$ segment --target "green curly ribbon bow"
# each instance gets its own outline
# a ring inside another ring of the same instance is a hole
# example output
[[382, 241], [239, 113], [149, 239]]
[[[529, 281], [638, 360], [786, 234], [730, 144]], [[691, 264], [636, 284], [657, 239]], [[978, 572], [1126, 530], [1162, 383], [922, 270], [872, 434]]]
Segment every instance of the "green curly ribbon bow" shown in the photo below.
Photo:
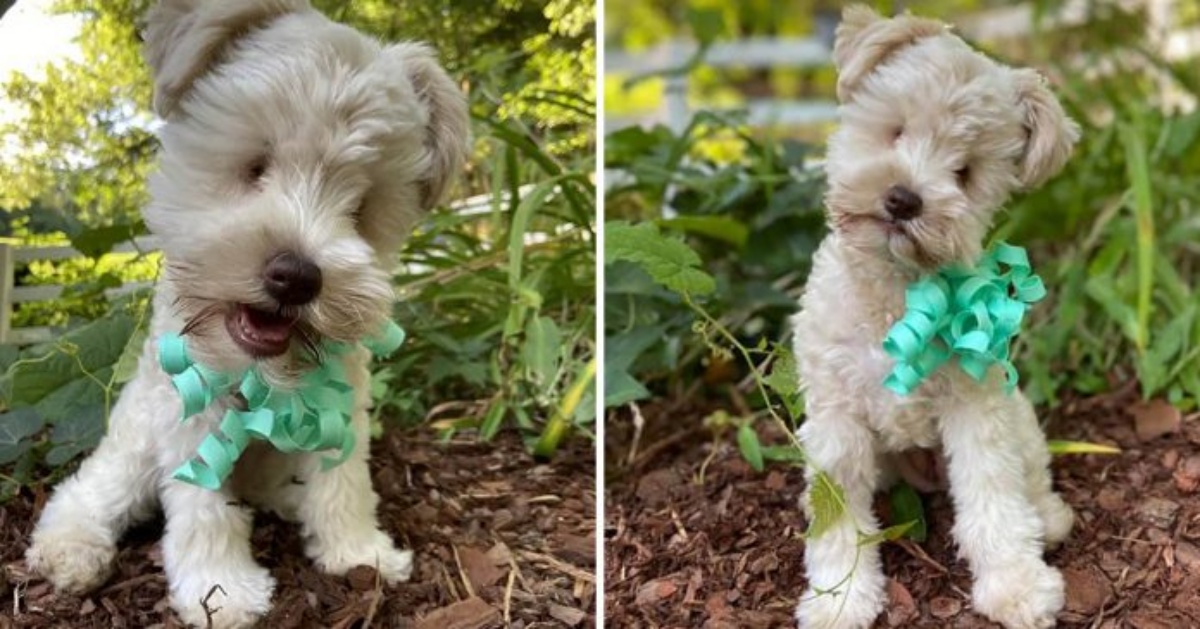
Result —
[[1040, 278], [1032, 273], [1025, 249], [999, 242], [989, 249], [973, 269], [957, 266], [943, 268], [936, 275], [924, 277], [910, 285], [906, 292], [906, 313], [890, 329], [883, 342], [883, 350], [897, 362], [882, 384], [902, 396], [906, 396], [943, 364], [956, 356], [962, 370], [979, 382], [993, 364], [1000, 366], [1006, 374], [1006, 392], [1011, 393], [1017, 385], [1018, 374], [1009, 357], [1010, 341], [1018, 332], [1025, 313], [1031, 305], [1044, 297], [1046, 290]]
[[[354, 392], [347, 380], [341, 357], [354, 346], [347, 343], [326, 343], [323, 348], [324, 359], [318, 367], [304, 376], [295, 391], [271, 388], [254, 367], [238, 373], [221, 373], [194, 362], [189, 355], [185, 338], [175, 334], [165, 334], [158, 339], [159, 360], [162, 367], [169, 374], [183, 404], [183, 421], [201, 412], [235, 385], [247, 403], [247, 410], [228, 409], [216, 433], [208, 435], [197, 448], [198, 456], [179, 467], [172, 475], [176, 479], [212, 490], [221, 486], [252, 438], [265, 440], [282, 452], [309, 452], [338, 449], [337, 456], [322, 458], [322, 469], [327, 470], [344, 462], [354, 449], [355, 438], [350, 426]], [[404, 330], [390, 320], [380, 335], [363, 341], [363, 345], [377, 357], [389, 355], [399, 348], [405, 338]]]

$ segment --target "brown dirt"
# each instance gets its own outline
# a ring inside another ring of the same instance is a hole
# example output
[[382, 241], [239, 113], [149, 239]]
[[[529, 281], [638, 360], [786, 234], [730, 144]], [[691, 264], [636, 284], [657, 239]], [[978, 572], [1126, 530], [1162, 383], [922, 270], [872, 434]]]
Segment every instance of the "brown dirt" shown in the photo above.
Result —
[[[344, 578], [321, 575], [304, 556], [297, 526], [266, 516], [256, 520], [253, 544], [257, 561], [268, 567], [278, 582], [273, 610], [261, 626], [269, 628], [352, 627], [467, 629], [504, 626], [506, 613], [513, 627], [594, 627], [594, 468], [590, 442], [578, 438], [549, 464], [533, 462], [515, 435], [505, 435], [488, 445], [469, 440], [439, 444], [431, 436], [391, 433], [373, 444], [373, 481], [381, 495], [380, 520], [401, 546], [415, 549], [418, 561], [411, 582], [390, 587], [376, 583], [374, 570], [360, 566]], [[0, 580], [0, 629], [11, 627], [182, 627], [167, 605], [160, 546], [161, 522], [133, 530], [121, 544], [115, 575], [97, 592], [83, 598], [56, 596], [47, 583], [26, 578], [22, 559], [36, 511], [45, 500], [45, 490], [26, 491], [0, 509], [0, 561], [8, 577]]]
[[[792, 610], [804, 587], [802, 533], [806, 524], [798, 505], [803, 486], [802, 470], [774, 464], [758, 474], [743, 461], [730, 437], [715, 442], [703, 432], [681, 433], [679, 425], [700, 425], [677, 410], [653, 406], [642, 410], [647, 424], [640, 451], [649, 454], [627, 464], [632, 432], [625, 417], [610, 418], [607, 445], [606, 534], [606, 617], [611, 627], [667, 627], [744, 628], [793, 626]], [[1061, 627], [1158, 629], [1200, 627], [1200, 422], [1195, 416], [1171, 423], [1135, 405], [1131, 386], [1121, 393], [1067, 403], [1049, 415], [1049, 436], [1121, 446], [1121, 455], [1070, 455], [1055, 458], [1055, 484], [1080, 516], [1068, 543], [1046, 555], [1049, 563], [1062, 568], [1067, 582], [1067, 605], [1058, 618]], [[883, 553], [890, 600], [876, 627], [999, 627], [971, 612], [969, 572], [950, 539], [951, 507], [944, 493], [924, 497], [930, 537], [921, 546], [908, 541], [884, 544]], [[696, 482], [700, 467], [712, 455], [703, 485]]]

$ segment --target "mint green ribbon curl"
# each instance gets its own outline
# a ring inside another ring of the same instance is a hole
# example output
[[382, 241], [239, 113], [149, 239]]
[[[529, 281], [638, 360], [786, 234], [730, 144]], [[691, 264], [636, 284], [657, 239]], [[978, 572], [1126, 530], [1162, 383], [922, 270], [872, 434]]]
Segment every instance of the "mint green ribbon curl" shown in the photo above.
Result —
[[999, 366], [1005, 373], [1005, 391], [1011, 394], [1020, 379], [1009, 355], [1011, 340], [1017, 334], [1029, 306], [1045, 297], [1046, 291], [1041, 279], [1032, 272], [1025, 249], [999, 241], [988, 250], [972, 269], [958, 265], [943, 268], [934, 275], [923, 277], [909, 286], [905, 293], [906, 313], [889, 330], [883, 342], [884, 351], [895, 360], [895, 365], [883, 382], [884, 386], [902, 396], [907, 396], [938, 368], [956, 357], [963, 371], [977, 381], [982, 381], [991, 366]]
[[[346, 461], [355, 447], [355, 437], [350, 425], [355, 393], [348, 382], [341, 358], [354, 347], [347, 343], [327, 343], [322, 347], [323, 360], [317, 367], [305, 375], [295, 389], [285, 390], [268, 386], [255, 367], [236, 373], [218, 372], [195, 362], [189, 355], [186, 340], [178, 334], [163, 334], [158, 341], [159, 363], [168, 374], [183, 403], [183, 422], [207, 408], [217, 399], [229, 394], [234, 386], [247, 402], [247, 410], [227, 409], [216, 433], [206, 436], [197, 449], [197, 456], [173, 471], [173, 478], [211, 490], [220, 489], [252, 438], [267, 441], [278, 450], [289, 453], [337, 450], [336, 455], [322, 458], [322, 470], [328, 470]], [[362, 344], [377, 357], [388, 356], [406, 340], [404, 330], [390, 320], [379, 334], [363, 340]]]

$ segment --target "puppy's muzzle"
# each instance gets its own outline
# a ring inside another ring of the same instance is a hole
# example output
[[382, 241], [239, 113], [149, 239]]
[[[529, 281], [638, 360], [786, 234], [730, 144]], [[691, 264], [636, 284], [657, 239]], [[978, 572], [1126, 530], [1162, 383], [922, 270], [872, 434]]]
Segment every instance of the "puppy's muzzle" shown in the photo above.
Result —
[[909, 188], [899, 185], [893, 185], [886, 193], [884, 200], [884, 208], [892, 218], [898, 221], [905, 221], [913, 219], [919, 216], [923, 207], [923, 199]]
[[282, 306], [300, 306], [311, 302], [318, 296], [322, 287], [322, 274], [320, 268], [311, 261], [293, 252], [285, 251], [273, 257], [267, 264], [263, 273], [263, 285], [266, 292]]

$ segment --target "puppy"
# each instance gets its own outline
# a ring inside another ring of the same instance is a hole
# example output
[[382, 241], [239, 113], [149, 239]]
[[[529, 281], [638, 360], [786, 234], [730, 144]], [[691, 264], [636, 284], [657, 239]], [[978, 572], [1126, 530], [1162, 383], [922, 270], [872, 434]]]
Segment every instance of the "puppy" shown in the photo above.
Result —
[[978, 383], [951, 362], [942, 367], [911, 394], [902, 397], [882, 385], [895, 363], [881, 347], [890, 326], [905, 313], [905, 288], [917, 278], [949, 263], [975, 263], [995, 213], [1013, 191], [1034, 188], [1062, 168], [1079, 133], [1035, 70], [1007, 68], [974, 51], [939, 22], [907, 16], [884, 20], [865, 7], [850, 7], [837, 31], [834, 51], [841, 124], [828, 143], [826, 206], [831, 232], [818, 249], [799, 313], [794, 317], [795, 351], [809, 415], [798, 433], [808, 455], [808, 479], [823, 471], [844, 489], [846, 509], [829, 530], [807, 542], [806, 563], [810, 586], [796, 610], [801, 628], [868, 627], [883, 608], [885, 582], [876, 545], [859, 546], [859, 534], [879, 531], [871, 497], [895, 472], [887, 463], [894, 453], [916, 448], [943, 447], [955, 510], [954, 536], [974, 575], [973, 609], [1011, 629], [1051, 627], [1064, 602], [1063, 578], [1042, 560], [1044, 544], [1063, 541], [1073, 524], [1073, 512], [1051, 489], [1046, 443], [1030, 403], [1017, 391], [1006, 393], [1004, 374], [995, 367]]
[[232, 373], [254, 365], [269, 383], [287, 387], [314, 366], [314, 348], [327, 341], [354, 343], [380, 329], [391, 314], [394, 254], [423, 213], [437, 203], [466, 158], [468, 126], [465, 98], [423, 44], [385, 45], [324, 17], [304, 0], [163, 0], [149, 12], [144, 49], [155, 82], [154, 110], [163, 120], [159, 170], [149, 181], [151, 200], [144, 213], [147, 225], [160, 239], [166, 264], [154, 297], [150, 332], [137, 373], [116, 401], [105, 438], [74, 476], [60, 485], [40, 516], [27, 557], [28, 565], [64, 592], [82, 592], [100, 585], [108, 575], [122, 531], [161, 508], [167, 517], [162, 549], [172, 605], [186, 623], [203, 626], [208, 622], [201, 600], [219, 585], [210, 603], [212, 627], [247, 627], [268, 611], [275, 581], [253, 560], [250, 544], [252, 514], [243, 501], [300, 522], [308, 554], [324, 572], [340, 575], [356, 565], [376, 566], [389, 583], [408, 579], [412, 568], [412, 552], [398, 549], [376, 521], [377, 501], [368, 473], [368, 353], [361, 346], [342, 357], [355, 398], [351, 424], [357, 444], [349, 460], [325, 472], [321, 468], [322, 453], [284, 454], [260, 443], [244, 453], [228, 481], [216, 492], [173, 479], [171, 472], [190, 459], [236, 399], [232, 392], [183, 423], [180, 398], [155, 358], [159, 335], [183, 332], [198, 363]]

